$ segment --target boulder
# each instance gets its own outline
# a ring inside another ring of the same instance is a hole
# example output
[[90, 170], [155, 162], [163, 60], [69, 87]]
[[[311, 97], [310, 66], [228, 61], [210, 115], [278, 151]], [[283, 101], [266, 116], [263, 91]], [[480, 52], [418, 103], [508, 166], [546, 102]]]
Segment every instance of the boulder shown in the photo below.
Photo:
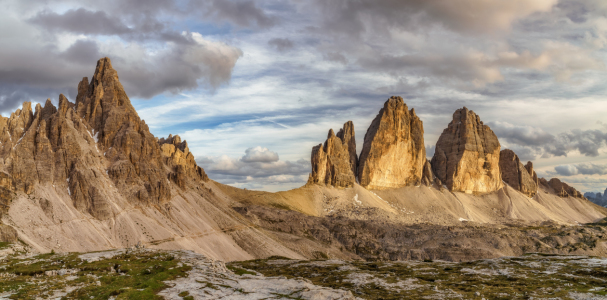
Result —
[[426, 160], [423, 123], [415, 113], [414, 109], [409, 110], [401, 97], [392, 97], [385, 102], [384, 106], [371, 124], [365, 135], [363, 147], [360, 157], [358, 169], [358, 178], [362, 186], [369, 189], [376, 189], [397, 188], [413, 184], [418, 185], [421, 181]]
[[333, 129], [329, 130], [327, 140], [322, 144], [313, 147], [311, 156], [312, 172], [309, 177], [308, 184], [323, 184], [338, 187], [351, 187], [357, 182], [355, 177], [357, 161], [354, 126], [349, 120], [335, 136]]
[[497, 137], [490, 128], [481, 121], [478, 115], [464, 107], [453, 114], [453, 119], [441, 135], [437, 143], [431, 163], [435, 176], [452, 191], [471, 193], [487, 193], [499, 190], [503, 186], [499, 168], [500, 146]]
[[538, 186], [532, 175], [529, 171], [533, 172], [532, 165], [530, 161], [531, 167], [528, 170], [520, 161], [517, 155], [511, 149], [505, 149], [500, 152], [499, 168], [501, 172], [502, 180], [513, 188], [521, 192], [529, 197], [532, 197], [536, 195]]

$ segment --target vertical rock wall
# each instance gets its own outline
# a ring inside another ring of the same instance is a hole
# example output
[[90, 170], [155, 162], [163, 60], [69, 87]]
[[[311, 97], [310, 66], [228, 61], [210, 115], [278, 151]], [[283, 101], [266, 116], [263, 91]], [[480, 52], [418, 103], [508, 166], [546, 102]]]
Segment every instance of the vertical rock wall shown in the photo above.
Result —
[[437, 143], [434, 155], [431, 162], [434, 173], [451, 191], [457, 191], [469, 193], [486, 193], [496, 191], [502, 187], [501, 174], [499, 168], [500, 146], [497, 137], [490, 128], [481, 121], [478, 115], [464, 107], [453, 114], [453, 119], [441, 135]]
[[426, 160], [426, 152], [425, 152], [423, 123], [415, 113], [414, 109], [409, 110], [401, 97], [392, 97], [385, 102], [384, 106], [371, 124], [366, 133], [358, 167], [358, 177], [361, 185], [366, 188], [371, 189], [397, 188], [413, 184], [420, 184], [423, 174], [423, 170]]

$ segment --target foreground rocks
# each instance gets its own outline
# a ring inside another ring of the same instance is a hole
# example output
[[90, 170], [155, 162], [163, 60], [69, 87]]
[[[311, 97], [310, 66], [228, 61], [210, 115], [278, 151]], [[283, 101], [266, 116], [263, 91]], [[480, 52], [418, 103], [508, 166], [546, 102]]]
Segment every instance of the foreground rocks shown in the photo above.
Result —
[[360, 184], [368, 189], [376, 189], [397, 188], [413, 184], [419, 184], [422, 178], [424, 165], [426, 160], [426, 152], [425, 152], [423, 123], [415, 113], [414, 109], [409, 110], [401, 97], [391, 97], [385, 104], [371, 124], [365, 136], [358, 169], [358, 173]]
[[521, 192], [529, 197], [533, 197], [537, 192], [538, 186], [536, 182], [537, 176], [533, 170], [533, 166], [531, 162], [528, 162], [527, 166], [523, 166], [518, 157], [511, 149], [503, 149], [500, 153], [499, 167], [501, 172], [502, 180], [513, 188]]
[[490, 193], [498, 190], [503, 186], [499, 167], [500, 149], [500, 144], [496, 136], [490, 128], [481, 121], [478, 115], [464, 107], [453, 114], [453, 119], [441, 135], [437, 143], [434, 155], [431, 162], [435, 176], [441, 180], [450, 190], [469, 193]]
[[327, 139], [324, 144], [313, 147], [311, 159], [312, 171], [309, 177], [308, 184], [324, 184], [339, 187], [352, 187], [356, 182], [356, 173], [358, 160], [356, 152], [356, 148], [354, 126], [352, 122], [348, 120], [336, 136], [332, 129], [329, 131]]
[[268, 276], [305, 277], [317, 285], [351, 290], [354, 295], [367, 299], [518, 299], [522, 298], [537, 299], [604, 299], [604, 267], [607, 259], [582, 256], [555, 256], [535, 254], [524, 256], [482, 260], [460, 263], [437, 261], [394, 262], [378, 261], [371, 262], [334, 260], [314, 261], [287, 260], [278, 258], [230, 263], [229, 266], [251, 270]]
[[241, 274], [236, 274], [226, 267], [224, 262], [212, 260], [189, 251], [183, 251], [175, 254], [183, 263], [193, 267], [186, 277], [179, 278], [175, 280], [166, 282], [170, 287], [162, 291], [158, 295], [171, 300], [182, 300], [186, 295], [198, 299], [249, 299], [253, 300], [270, 299], [304, 299], [349, 300], [360, 299], [353, 296], [351, 291], [316, 285], [304, 278], [287, 278], [283, 276], [265, 276], [259, 273], [243, 269], [231, 269]]

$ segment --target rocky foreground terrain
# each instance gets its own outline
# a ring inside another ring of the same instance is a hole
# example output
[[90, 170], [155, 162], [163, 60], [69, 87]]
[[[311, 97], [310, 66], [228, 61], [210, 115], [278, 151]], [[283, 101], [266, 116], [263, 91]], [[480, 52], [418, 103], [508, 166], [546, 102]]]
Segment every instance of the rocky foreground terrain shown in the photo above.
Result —
[[321, 259], [315, 260], [292, 260], [281, 256], [226, 264], [191, 251], [172, 251], [135, 248], [89, 253], [51, 253], [39, 255], [27, 255], [27, 247], [16, 245], [2, 245], [0, 252], [0, 299], [212, 299], [432, 299], [530, 299], [539, 298], [562, 299], [607, 299], [607, 258], [538, 254], [471, 261], [463, 263], [430, 260], [390, 262], [382, 261], [368, 262]]

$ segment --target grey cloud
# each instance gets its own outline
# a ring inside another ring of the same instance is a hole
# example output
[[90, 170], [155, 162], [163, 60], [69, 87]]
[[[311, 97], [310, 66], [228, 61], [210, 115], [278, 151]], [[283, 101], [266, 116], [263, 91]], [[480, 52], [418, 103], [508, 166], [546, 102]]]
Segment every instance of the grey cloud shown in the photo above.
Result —
[[181, 45], [177, 44], [165, 51], [151, 56], [143, 53], [138, 57], [131, 56], [125, 59], [119, 52], [114, 55], [120, 63], [115, 65], [129, 94], [136, 97], [149, 98], [164, 92], [176, 93], [202, 86], [213, 89], [229, 81], [234, 67], [237, 61], [243, 54], [240, 49], [222, 43], [206, 41], [199, 35], [193, 37], [197, 44], [189, 45]]
[[585, 175], [607, 175], [607, 165], [603, 165], [590, 163], [584, 164], [573, 164], [556, 166], [555, 171], [560, 175], [567, 176], [571, 176], [580, 174]]
[[435, 151], [436, 145], [427, 145], [425, 146], [426, 152], [426, 157], [433, 157]]
[[78, 63], [85, 65], [95, 61], [102, 57], [97, 44], [95, 41], [87, 40], [78, 40], [67, 49], [59, 55], [67, 61]]
[[240, 159], [242, 162], [249, 163], [259, 162], [266, 163], [276, 162], [279, 161], [279, 157], [277, 153], [269, 150], [270, 149], [258, 146], [257, 147], [249, 148], [245, 150], [245, 155]]
[[[162, 21], [158, 19], [153, 15], [147, 14], [139, 15], [131, 13], [121, 12], [115, 16], [111, 16], [104, 11], [93, 11], [82, 8], [69, 10], [62, 14], [58, 14], [52, 11], [44, 10], [29, 19], [28, 22], [37, 25], [42, 29], [52, 33], [61, 32], [68, 32], [77, 34], [94, 35], [120, 36], [128, 40], [137, 40], [141, 41], [150, 40], [157, 40], [178, 43], [194, 43], [187, 36], [168, 29], [167, 25], [168, 21]], [[128, 27], [125, 20], [130, 20]]]
[[381, 27], [386, 28], [406, 28], [410, 30], [414, 30], [419, 28], [439, 25], [447, 29], [460, 32], [481, 33], [488, 33], [509, 30], [512, 23], [535, 12], [544, 12], [549, 10], [556, 4], [558, 0], [544, 0], [540, 1], [530, 0], [496, 1], [463, 0], [455, 1], [431, 0], [422, 1], [414, 0], [362, 0], [358, 1], [344, 0], [327, 1], [317, 0], [315, 10], [323, 16], [324, 27], [330, 30], [355, 35], [366, 31], [375, 32], [383, 32], [383, 30], [376, 31]]
[[294, 48], [294, 42], [287, 38], [274, 38], [268, 41], [268, 45], [269, 45], [274, 48], [278, 51], [281, 52], [285, 52], [290, 50]]
[[346, 57], [342, 54], [338, 52], [329, 52], [323, 54], [323, 58], [326, 60], [340, 63], [344, 65], [348, 65], [348, 61]]
[[543, 146], [549, 144], [555, 143], [556, 137], [540, 128], [525, 126], [515, 125], [505, 122], [493, 121], [487, 123], [500, 139], [504, 139], [511, 143], [520, 145], [531, 146]]
[[119, 18], [109, 16], [103, 11], [90, 11], [83, 8], [75, 9], [70, 9], [61, 15], [51, 11], [45, 10], [40, 12], [28, 20], [30, 22], [48, 30], [59, 30], [85, 34], [116, 35], [125, 34], [131, 32], [131, 29], [122, 22]]
[[577, 151], [586, 156], [595, 157], [599, 155], [599, 149], [603, 148], [607, 143], [607, 132], [599, 130], [582, 130], [576, 129], [555, 135], [546, 132], [540, 128], [525, 126], [514, 125], [506, 122], [489, 122], [488, 124], [500, 139], [525, 150], [527, 155], [534, 153], [543, 157], [560, 156], [564, 156], [573, 151]]
[[207, 16], [220, 21], [228, 21], [231, 23], [241, 27], [253, 27], [266, 28], [274, 26], [277, 22], [276, 18], [268, 15], [263, 10], [256, 6], [254, 1], [215, 0], [210, 2], [208, 6], [204, 6], [206, 11], [203, 13]]
[[240, 159], [232, 158], [227, 156], [223, 156], [214, 158], [198, 158], [197, 163], [202, 166], [212, 179], [214, 175], [223, 178], [228, 178], [245, 180], [248, 178], [268, 178], [274, 176], [299, 176], [308, 174], [311, 169], [310, 162], [302, 159], [294, 162], [290, 161], [286, 161], [274, 160], [278, 155], [271, 151], [260, 151], [276, 154], [275, 158], [267, 153], [260, 155], [253, 150], [248, 152]]

